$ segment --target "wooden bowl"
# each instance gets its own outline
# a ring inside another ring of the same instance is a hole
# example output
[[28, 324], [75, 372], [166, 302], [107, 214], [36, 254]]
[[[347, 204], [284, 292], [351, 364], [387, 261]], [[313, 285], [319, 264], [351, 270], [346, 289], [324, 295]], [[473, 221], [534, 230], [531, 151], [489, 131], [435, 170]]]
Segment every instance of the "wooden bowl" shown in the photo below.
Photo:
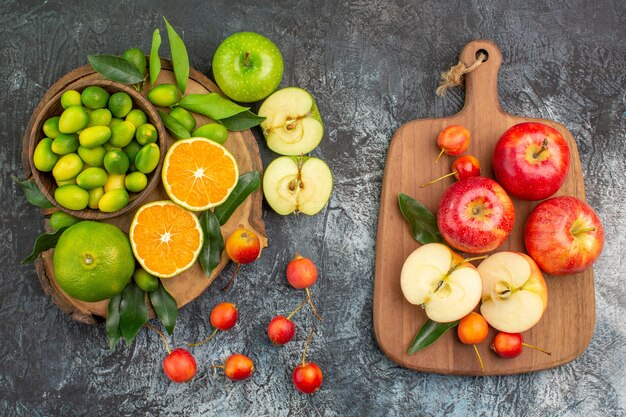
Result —
[[[156, 110], [148, 100], [132, 88], [123, 84], [107, 80], [95, 80], [79, 80], [70, 84], [64, 89], [58, 92], [49, 102], [45, 104], [36, 118], [29, 133], [28, 148], [27, 152], [30, 167], [34, 180], [45, 197], [61, 210], [69, 214], [82, 219], [99, 220], [119, 216], [136, 209], [141, 203], [157, 186], [160, 180], [160, 174], [165, 154], [165, 130]], [[33, 154], [38, 143], [45, 137], [42, 127], [45, 121], [51, 117], [58, 116], [64, 111], [60, 101], [63, 92], [70, 90], [76, 90], [80, 92], [85, 88], [93, 85], [100, 86], [111, 94], [122, 91], [130, 95], [133, 101], [133, 108], [141, 109], [147, 115], [148, 121], [156, 127], [158, 134], [158, 145], [160, 149], [160, 157], [157, 167], [148, 175], [148, 183], [145, 189], [138, 193], [129, 193], [130, 199], [128, 204], [118, 211], [109, 213], [87, 208], [79, 211], [67, 209], [59, 204], [54, 197], [54, 193], [57, 187], [56, 182], [51, 172], [41, 172], [34, 167]]]

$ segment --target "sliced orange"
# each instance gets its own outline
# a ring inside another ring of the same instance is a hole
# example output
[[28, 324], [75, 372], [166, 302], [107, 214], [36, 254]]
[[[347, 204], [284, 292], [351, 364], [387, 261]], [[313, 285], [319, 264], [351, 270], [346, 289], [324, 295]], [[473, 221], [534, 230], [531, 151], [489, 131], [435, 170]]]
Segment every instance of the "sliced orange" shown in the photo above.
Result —
[[200, 253], [203, 242], [203, 233], [198, 219], [195, 214], [170, 201], [156, 201], [142, 206], [136, 213], [130, 227], [129, 235], [132, 249], [135, 257], [144, 269], [151, 274], [163, 278], [168, 278], [179, 274], [192, 266]]
[[202, 211], [219, 205], [226, 200], [236, 185], [238, 178], [238, 166], [232, 154], [220, 144], [204, 138], [189, 138], [177, 142], [172, 145], [166, 154], [162, 171], [162, 178], [164, 187], [169, 197], [178, 204], [192, 211]]

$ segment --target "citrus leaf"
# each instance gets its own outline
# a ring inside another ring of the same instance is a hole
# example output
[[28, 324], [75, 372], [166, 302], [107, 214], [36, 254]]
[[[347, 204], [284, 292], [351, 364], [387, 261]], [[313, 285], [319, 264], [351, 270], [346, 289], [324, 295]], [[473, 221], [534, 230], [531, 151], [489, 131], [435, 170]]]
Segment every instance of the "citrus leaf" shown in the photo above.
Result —
[[241, 106], [223, 97], [216, 93], [210, 93], [206, 94], [191, 94], [182, 98], [178, 105], [186, 110], [207, 116], [214, 120], [218, 120], [225, 119], [246, 111], [250, 108]]
[[122, 298], [122, 294], [120, 293], [115, 295], [109, 299], [108, 312], [106, 322], [106, 327], [110, 350], [113, 351], [115, 348], [121, 336], [120, 325], [119, 327], [120, 319], [120, 305]]
[[436, 216], [425, 207], [414, 199], [403, 193], [399, 193], [398, 198], [400, 210], [409, 224], [413, 238], [417, 241], [423, 244], [438, 242], [443, 242], [437, 225]]
[[145, 301], [145, 292], [138, 287], [132, 280], [126, 287], [123, 292], [120, 307], [120, 330], [127, 344], [131, 344], [135, 336], [144, 323], [148, 321], [148, 310]]
[[259, 188], [260, 182], [260, 175], [258, 171], [250, 171], [240, 176], [235, 187], [225, 202], [214, 209], [214, 213], [220, 225], [224, 225], [228, 220], [237, 208], [248, 196]]
[[164, 112], [158, 111], [161, 118], [165, 127], [179, 140], [184, 139], [191, 137], [190, 132], [179, 122], [175, 118]]
[[20, 262], [23, 264], [27, 264], [33, 262], [39, 255], [47, 250], [55, 247], [60, 237], [67, 228], [68, 227], [64, 227], [52, 233], [44, 233], [38, 236], [34, 243], [34, 247], [30, 255], [25, 258]]
[[158, 28], [153, 32], [152, 41], [150, 55], [150, 82], [152, 85], [157, 81], [161, 68], [161, 63], [159, 55], [159, 51], [161, 43], [161, 36]]
[[14, 176], [12, 178], [16, 184], [20, 185], [23, 191], [28, 202], [32, 205], [43, 208], [50, 208], [55, 207], [42, 193], [33, 179], [27, 180], [21, 180]]
[[165, 288], [159, 279], [159, 285], [155, 290], [149, 293], [149, 298], [158, 318], [164, 325], [168, 334], [172, 336], [178, 315], [178, 309], [177, 302]]
[[107, 79], [125, 84], [135, 84], [143, 81], [143, 76], [135, 66], [127, 60], [121, 57], [110, 55], [105, 55], [89, 55], [88, 60], [94, 69], [95, 70]]
[[265, 117], [259, 116], [255, 114], [250, 111], [245, 111], [228, 118], [220, 119], [220, 123], [222, 123], [228, 130], [235, 131], [242, 131], [251, 128], [260, 124], [265, 120]]
[[187, 51], [183, 41], [164, 16], [164, 20], [166, 25], [171, 54], [174, 73], [180, 92], [184, 95], [186, 89], [189, 76], [189, 61]]
[[198, 259], [207, 277], [210, 277], [215, 267], [219, 264], [224, 247], [224, 243], [219, 222], [214, 213], [210, 210], [206, 210], [199, 218], [200, 223], [204, 234], [204, 242]]
[[412, 354], [431, 345], [451, 328], [459, 324], [459, 320], [447, 323], [440, 323], [427, 319], [425, 323], [420, 328], [408, 350], [408, 354]]

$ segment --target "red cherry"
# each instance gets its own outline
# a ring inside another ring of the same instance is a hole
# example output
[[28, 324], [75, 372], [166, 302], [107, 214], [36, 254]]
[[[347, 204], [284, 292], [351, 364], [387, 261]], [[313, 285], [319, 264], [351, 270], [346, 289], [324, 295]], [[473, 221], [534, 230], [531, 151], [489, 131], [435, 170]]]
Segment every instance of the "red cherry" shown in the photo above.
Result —
[[182, 348], [176, 348], [163, 359], [163, 369], [166, 376], [176, 383], [182, 383], [190, 381], [195, 376], [197, 369], [195, 358], [190, 352]]
[[470, 142], [470, 132], [464, 127], [460, 125], [452, 125], [443, 129], [438, 136], [437, 141], [437, 146], [442, 150], [436, 160], [437, 162], [443, 153], [453, 156], [459, 155], [468, 149]]
[[295, 387], [300, 391], [307, 394], [315, 393], [322, 386], [323, 376], [321, 369], [314, 363], [310, 362], [306, 362], [299, 365], [293, 370], [293, 382]]
[[293, 322], [286, 317], [280, 315], [273, 318], [268, 325], [267, 333], [269, 338], [273, 343], [282, 345], [290, 341], [293, 337], [295, 333], [295, 326]]
[[453, 176], [458, 180], [481, 175], [480, 174], [480, 164], [477, 158], [471, 155], [464, 155], [454, 160], [451, 169], [453, 171], [427, 183], [420, 185], [420, 189], [421, 188], [425, 187], [441, 180], [448, 177]]
[[252, 360], [246, 356], [242, 354], [237, 353], [232, 355], [227, 358], [223, 366], [218, 366], [224, 369], [225, 375], [230, 379], [234, 381], [240, 381], [249, 378], [253, 374], [254, 370], [254, 365]]
[[305, 258], [297, 254], [296, 256], [288, 265], [286, 271], [287, 279], [293, 288], [298, 289], [303, 289], [311, 286], [317, 281], [318, 273], [316, 266], [309, 258]]
[[551, 355], [551, 353], [532, 345], [523, 342], [523, 337], [521, 333], [514, 333], [498, 332], [495, 337], [491, 347], [500, 357], [509, 359], [514, 358], [520, 355], [524, 346], [534, 349], [546, 354]]
[[222, 289], [225, 290], [229, 288], [238, 272], [241, 265], [253, 262], [258, 258], [261, 250], [260, 240], [254, 232], [248, 229], [238, 228], [227, 238], [225, 245], [225, 249], [230, 259], [237, 263], [237, 266], [227, 285]]
[[211, 325], [216, 328], [225, 331], [230, 329], [236, 325], [238, 317], [238, 311], [235, 305], [231, 303], [226, 302], [222, 302], [214, 307], [211, 313], [210, 318]]

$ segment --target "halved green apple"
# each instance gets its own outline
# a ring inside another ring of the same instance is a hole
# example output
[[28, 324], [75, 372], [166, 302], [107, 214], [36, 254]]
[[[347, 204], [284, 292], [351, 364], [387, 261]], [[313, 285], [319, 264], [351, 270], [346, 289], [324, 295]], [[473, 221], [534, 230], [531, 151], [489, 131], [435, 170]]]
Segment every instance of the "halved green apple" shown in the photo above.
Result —
[[312, 96], [306, 90], [295, 87], [288, 87], [275, 92], [264, 101], [259, 110], [258, 115], [267, 118], [260, 124], [269, 148], [278, 154], [295, 156], [308, 153], [318, 146], [323, 136], [324, 131], [322, 119]]
[[278, 214], [285, 215], [295, 212], [311, 215], [318, 213], [326, 204], [332, 192], [333, 182], [332, 174], [327, 164], [318, 158], [310, 157], [293, 157], [283, 156], [272, 161], [265, 170], [263, 178], [263, 191], [267, 202]]

